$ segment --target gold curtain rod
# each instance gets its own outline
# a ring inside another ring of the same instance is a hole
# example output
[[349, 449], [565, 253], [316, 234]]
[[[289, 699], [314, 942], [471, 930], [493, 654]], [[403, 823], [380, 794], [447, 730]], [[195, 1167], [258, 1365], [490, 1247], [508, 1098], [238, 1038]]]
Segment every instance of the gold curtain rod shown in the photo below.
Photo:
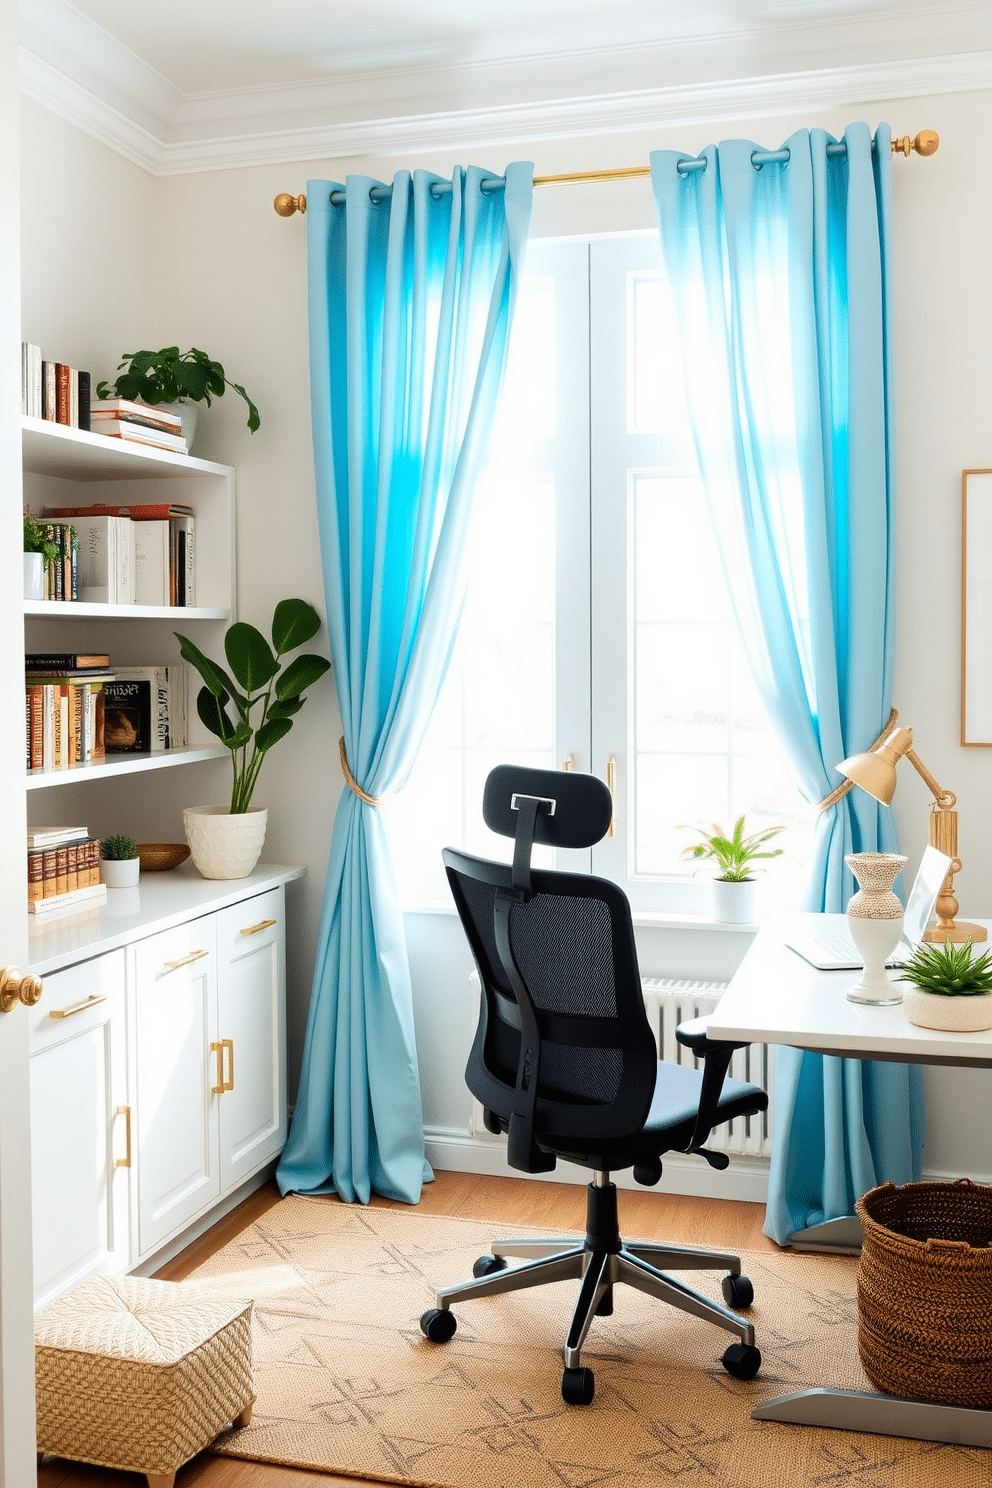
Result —
[[[650, 176], [650, 166], [634, 166], [566, 173], [534, 177], [534, 187], [605, 182], [614, 180], [644, 178]], [[905, 136], [892, 139], [891, 148], [893, 154], [900, 154], [908, 158], [913, 151], [923, 157], [929, 157], [939, 149], [939, 136], [935, 131], [927, 129], [917, 133], [915, 137]], [[273, 206], [276, 213], [282, 217], [288, 218], [298, 212], [302, 214], [306, 211], [306, 193], [295, 196], [288, 193], [279, 193], [274, 199]]]

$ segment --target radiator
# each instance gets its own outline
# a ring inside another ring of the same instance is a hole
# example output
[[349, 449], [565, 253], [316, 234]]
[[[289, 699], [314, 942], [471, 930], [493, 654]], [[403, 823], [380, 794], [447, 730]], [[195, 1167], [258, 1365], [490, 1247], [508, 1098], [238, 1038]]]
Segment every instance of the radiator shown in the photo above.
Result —
[[[699, 1064], [694, 1055], [675, 1039], [675, 1028], [679, 1023], [711, 1013], [725, 989], [726, 983], [666, 978], [642, 978], [642, 988], [647, 1016], [656, 1040], [659, 1058], [681, 1064]], [[769, 1156], [771, 1150], [772, 1110], [773, 1046], [753, 1044], [734, 1053], [729, 1073], [734, 1077], [760, 1086], [769, 1092], [769, 1110], [750, 1117], [738, 1118], [715, 1129], [706, 1144], [708, 1148], [725, 1152], [729, 1155]], [[482, 1104], [473, 1097], [469, 1131], [473, 1137], [492, 1137], [483, 1124]], [[477, 972], [473, 970], [469, 979], [473, 1008], [477, 1008], [481, 988]]]
[[[725, 983], [666, 978], [642, 978], [642, 990], [648, 1019], [656, 1038], [659, 1058], [683, 1065], [700, 1063], [691, 1051], [677, 1041], [675, 1031], [677, 1024], [712, 1013], [725, 989]], [[732, 1077], [758, 1085], [769, 1092], [768, 1110], [749, 1117], [740, 1117], [715, 1128], [706, 1144], [708, 1148], [734, 1155], [770, 1156], [772, 1121], [773, 1046], [752, 1044], [734, 1052], [730, 1069]]]

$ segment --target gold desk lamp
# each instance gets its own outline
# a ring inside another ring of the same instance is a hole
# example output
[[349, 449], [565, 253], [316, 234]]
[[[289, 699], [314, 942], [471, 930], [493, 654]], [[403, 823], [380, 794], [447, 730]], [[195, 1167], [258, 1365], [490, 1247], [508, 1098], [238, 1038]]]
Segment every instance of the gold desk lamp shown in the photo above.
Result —
[[928, 840], [930, 845], [949, 856], [952, 862], [936, 902], [937, 924], [924, 932], [923, 940], [931, 943], [983, 941], [988, 937], [984, 926], [954, 919], [960, 906], [953, 892], [953, 877], [963, 866], [957, 855], [958, 831], [958, 814], [955, 809], [956, 797], [951, 791], [944, 791], [913, 750], [913, 734], [910, 728], [898, 727], [882, 743], [870, 751], [845, 759], [836, 767], [838, 771], [881, 803], [890, 805], [897, 781], [896, 766], [903, 756], [907, 757], [935, 797], [930, 810]]

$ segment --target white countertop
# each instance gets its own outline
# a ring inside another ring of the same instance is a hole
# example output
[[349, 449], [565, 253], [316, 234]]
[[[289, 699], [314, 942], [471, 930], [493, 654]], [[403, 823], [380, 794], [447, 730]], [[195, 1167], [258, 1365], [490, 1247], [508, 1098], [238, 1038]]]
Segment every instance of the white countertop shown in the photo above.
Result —
[[918, 1027], [907, 1020], [902, 1006], [874, 1007], [848, 1001], [845, 993], [859, 979], [860, 971], [825, 971], [815, 968], [784, 944], [783, 937], [798, 920], [845, 921], [845, 916], [794, 916], [779, 918], [760, 931], [707, 1023], [710, 1036], [719, 1039], [789, 1045], [837, 1055], [963, 1066], [992, 1066], [992, 1030], [970, 1033], [943, 1032]]
[[106, 900], [93, 905], [82, 904], [76, 912], [55, 917], [29, 915], [29, 973], [42, 975], [169, 928], [198, 915], [212, 912], [306, 875], [303, 867], [260, 863], [246, 879], [212, 880], [203, 878], [189, 860], [180, 867], [162, 872], [142, 872], [137, 889], [108, 889]]

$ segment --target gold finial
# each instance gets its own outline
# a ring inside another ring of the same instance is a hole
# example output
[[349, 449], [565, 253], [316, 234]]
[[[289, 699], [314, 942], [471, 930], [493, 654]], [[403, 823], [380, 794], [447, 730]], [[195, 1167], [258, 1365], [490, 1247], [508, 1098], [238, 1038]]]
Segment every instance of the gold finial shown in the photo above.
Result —
[[891, 146], [893, 153], [901, 152], [907, 158], [913, 150], [924, 158], [935, 154], [939, 147], [939, 136], [935, 130], [922, 130], [915, 137], [905, 136], [892, 139]]
[[302, 193], [296, 196], [284, 192], [276, 195], [273, 204], [275, 212], [282, 217], [287, 218], [298, 212], [302, 215], [306, 213], [307, 201], [306, 195]]

